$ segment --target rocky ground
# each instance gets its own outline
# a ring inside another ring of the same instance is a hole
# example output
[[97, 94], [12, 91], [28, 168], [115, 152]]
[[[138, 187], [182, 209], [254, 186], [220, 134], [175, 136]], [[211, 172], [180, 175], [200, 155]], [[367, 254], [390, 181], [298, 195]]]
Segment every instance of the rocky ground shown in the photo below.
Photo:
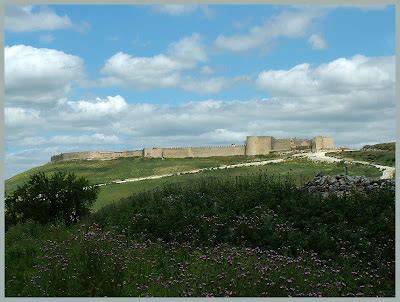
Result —
[[310, 181], [304, 184], [303, 188], [311, 193], [320, 194], [325, 198], [331, 194], [335, 194], [338, 196], [343, 196], [343, 194], [352, 193], [350, 192], [355, 191], [363, 193], [367, 193], [380, 188], [387, 186], [391, 187], [394, 192], [395, 188], [395, 179], [380, 179], [378, 180], [370, 179], [364, 176], [350, 176], [344, 175], [328, 176], [324, 176], [319, 174]]

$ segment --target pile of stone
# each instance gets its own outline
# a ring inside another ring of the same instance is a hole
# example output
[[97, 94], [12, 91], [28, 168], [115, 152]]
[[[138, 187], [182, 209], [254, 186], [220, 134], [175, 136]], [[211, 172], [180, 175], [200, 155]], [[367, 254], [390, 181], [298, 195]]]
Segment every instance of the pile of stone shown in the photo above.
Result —
[[309, 192], [309, 193], [320, 194], [325, 198], [332, 194], [336, 194], [338, 196], [342, 196], [353, 191], [355, 191], [363, 193], [367, 193], [380, 188], [389, 187], [394, 191], [395, 189], [395, 179], [380, 179], [378, 180], [370, 179], [364, 176], [350, 176], [344, 175], [324, 176], [319, 174], [312, 179], [312, 180], [305, 183], [303, 189]]

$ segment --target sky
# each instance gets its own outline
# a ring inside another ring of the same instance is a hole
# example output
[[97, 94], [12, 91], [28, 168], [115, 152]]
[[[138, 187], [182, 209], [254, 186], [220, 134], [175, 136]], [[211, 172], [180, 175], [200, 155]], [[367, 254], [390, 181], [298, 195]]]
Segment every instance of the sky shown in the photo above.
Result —
[[310, 138], [317, 135], [332, 136], [337, 146], [359, 147], [363, 145], [395, 140], [395, 9], [393, 5], [369, 6], [207, 5], [54, 5], [50, 6], [6, 6], [4, 22], [5, 40], [5, 110], [6, 178], [49, 161], [51, 155], [75, 151], [100, 150], [116, 151], [141, 149], [145, 147], [200, 146], [243, 144], [247, 135], [269, 135], [279, 138], [289, 137]]

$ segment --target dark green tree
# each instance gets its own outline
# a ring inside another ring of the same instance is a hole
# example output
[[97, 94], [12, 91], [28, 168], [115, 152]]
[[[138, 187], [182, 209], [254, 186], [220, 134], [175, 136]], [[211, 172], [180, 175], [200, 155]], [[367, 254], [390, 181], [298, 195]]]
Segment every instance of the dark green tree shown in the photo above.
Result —
[[74, 173], [56, 172], [49, 177], [44, 172], [40, 172], [35, 174], [31, 175], [29, 181], [22, 186], [18, 186], [17, 190], [5, 198], [5, 207], [6, 229], [10, 226], [24, 221], [31, 220], [44, 224], [57, 221], [61, 221], [68, 225], [75, 223], [82, 217], [90, 213], [90, 207], [97, 198], [99, 188], [95, 186], [90, 186], [89, 181], [83, 177], [77, 178]]

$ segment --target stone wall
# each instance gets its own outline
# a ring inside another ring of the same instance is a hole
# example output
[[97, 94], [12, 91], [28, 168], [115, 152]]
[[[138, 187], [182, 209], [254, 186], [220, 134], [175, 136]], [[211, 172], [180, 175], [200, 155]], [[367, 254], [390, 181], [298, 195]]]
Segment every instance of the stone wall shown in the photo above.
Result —
[[317, 136], [313, 138], [312, 143], [312, 151], [315, 152], [321, 150], [328, 150], [335, 149], [335, 144], [333, 138], [327, 137]]
[[273, 139], [272, 142], [272, 150], [275, 151], [280, 151], [291, 150], [291, 139]]
[[325, 137], [323, 137], [323, 149], [327, 150], [331, 149], [335, 149], [335, 146], [333, 138]]
[[312, 145], [311, 147], [312, 141], [309, 139], [301, 139], [296, 138], [292, 139], [292, 149], [299, 150], [311, 149]]
[[174, 158], [197, 157], [230, 156], [245, 156], [264, 155], [268, 154], [272, 151], [279, 151], [302, 150], [310, 149], [314, 152], [321, 150], [334, 149], [335, 146], [333, 138], [317, 136], [312, 139], [304, 139], [292, 138], [276, 139], [271, 136], [247, 136], [245, 145], [216, 146], [204, 147], [161, 148], [160, 147], [146, 148], [141, 150], [114, 152], [112, 151], [92, 151], [64, 153], [52, 156], [50, 161], [54, 162], [66, 160], [100, 160], [113, 159], [123, 157], [137, 157], [160, 158]]
[[144, 148], [143, 151], [143, 155], [144, 157], [157, 158], [161, 158], [163, 154], [163, 149], [161, 148]]
[[312, 151], [315, 152], [320, 150], [323, 149], [323, 138], [320, 136], [316, 136], [318, 137], [314, 137], [312, 141]]
[[163, 148], [162, 151], [162, 157], [167, 158], [180, 158], [193, 157], [192, 151], [190, 147], [186, 148]]
[[247, 148], [243, 145], [234, 145], [230, 146], [226, 146], [208, 147], [199, 147], [191, 148], [192, 150], [193, 157], [203, 157], [222, 156], [240, 156], [238, 155], [244, 156], [245, 154], [245, 148]]
[[272, 143], [273, 137], [269, 136], [247, 136], [246, 141], [245, 154], [249, 156], [258, 155], [265, 155], [270, 153], [272, 149]]
[[144, 148], [144, 157], [161, 158], [176, 158], [199, 157], [227, 156], [245, 155], [245, 146], [243, 145], [236, 146], [235, 144], [231, 146], [221, 146], [199, 147], [193, 147], [171, 148]]

